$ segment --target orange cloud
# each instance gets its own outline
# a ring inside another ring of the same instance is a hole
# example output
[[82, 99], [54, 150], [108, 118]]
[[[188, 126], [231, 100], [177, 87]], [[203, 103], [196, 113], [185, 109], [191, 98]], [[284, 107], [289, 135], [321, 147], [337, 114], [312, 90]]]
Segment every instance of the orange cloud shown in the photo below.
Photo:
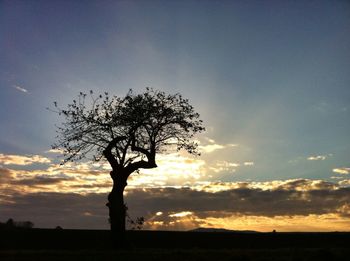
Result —
[[9, 179], [12, 175], [12, 174], [11, 170], [10, 170], [6, 168], [0, 167], [0, 181], [3, 181]]
[[52, 161], [51, 160], [45, 157], [38, 155], [23, 156], [17, 155], [12, 155], [0, 154], [0, 164], [9, 165], [30, 165], [36, 163], [49, 163]]

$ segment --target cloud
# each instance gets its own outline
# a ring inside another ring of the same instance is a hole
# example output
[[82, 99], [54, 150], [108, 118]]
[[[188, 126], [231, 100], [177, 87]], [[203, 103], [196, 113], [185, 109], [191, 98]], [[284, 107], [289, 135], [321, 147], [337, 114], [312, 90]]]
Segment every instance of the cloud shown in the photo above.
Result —
[[60, 149], [51, 149], [47, 151], [44, 152], [48, 153], [59, 154], [64, 154], [64, 151]]
[[[33, 187], [27, 186], [25, 192], [32, 192], [47, 191], [75, 191], [80, 193], [103, 192], [109, 191], [111, 186], [111, 179], [109, 174], [111, 170], [110, 164], [102, 161], [100, 162], [91, 161], [83, 162], [69, 162], [63, 165], [57, 163], [49, 157], [34, 155], [16, 155], [0, 154], [0, 164], [11, 166], [12, 174], [18, 185], [33, 184]], [[153, 187], [193, 185], [208, 179], [213, 179], [214, 175], [228, 174], [233, 173], [241, 166], [251, 166], [255, 163], [250, 161], [240, 163], [223, 160], [216, 161], [212, 159], [206, 160], [180, 152], [160, 155], [157, 155], [157, 161], [158, 167], [154, 169], [141, 169], [139, 173], [133, 173], [128, 180], [129, 187]], [[50, 150], [46, 153], [60, 153], [60, 152]], [[62, 175], [74, 178], [70, 179], [64, 178]], [[38, 181], [38, 185], [34, 187], [35, 181]], [[4, 187], [4, 184], [0, 184], [0, 189]], [[38, 166], [37, 163], [46, 163]], [[51, 182], [48, 178], [52, 178]], [[47, 175], [45, 179], [42, 178]]]
[[[192, 217], [197, 223], [201, 222], [205, 224], [201, 226], [207, 227], [222, 228], [238, 230], [252, 230], [266, 232], [270, 232], [274, 230], [284, 232], [299, 232], [301, 231], [320, 232], [349, 231], [350, 225], [350, 220], [339, 216], [338, 214], [327, 214], [315, 215], [311, 214], [309, 215], [277, 216], [273, 217], [259, 216], [229, 215], [225, 217], [219, 218], [212, 217], [204, 219], [196, 217]], [[185, 223], [184, 231], [198, 226], [194, 223]]]
[[[89, 162], [81, 163], [68, 163], [64, 165], [55, 164], [48, 158], [36, 155], [31, 156], [9, 155], [0, 154], [0, 164], [5, 165], [0, 170], [0, 191], [10, 186], [13, 190], [24, 193], [45, 192], [65, 192], [74, 191], [80, 193], [105, 192], [110, 190], [111, 186], [111, 180], [109, 172], [104, 163]], [[38, 163], [44, 164], [46, 165], [33, 165]], [[39, 167], [39, 169], [34, 169], [34, 167]]]
[[38, 155], [24, 156], [16, 155], [12, 155], [0, 154], [0, 164], [9, 165], [30, 165], [36, 163], [49, 163], [52, 161], [51, 160], [45, 157]]
[[318, 155], [316, 156], [311, 156], [306, 159], [312, 161], [320, 160], [324, 160], [328, 157], [325, 155]]
[[350, 185], [350, 179], [346, 179], [348, 180], [342, 180], [337, 183], [341, 186], [349, 187]]
[[206, 162], [199, 158], [194, 157], [190, 157], [187, 155], [182, 155], [178, 153], [170, 153], [172, 154], [157, 155], [157, 163], [158, 167], [154, 169], [141, 169], [139, 175], [135, 173], [130, 176], [128, 183], [132, 186], [139, 186], [148, 187], [177, 185], [181, 185], [187, 182], [193, 183], [200, 179], [205, 177]]
[[14, 88], [19, 91], [24, 93], [28, 93], [28, 90], [18, 85], [13, 85], [13, 89]]
[[311, 191], [316, 190], [336, 190], [337, 188], [337, 184], [335, 183], [329, 182], [322, 180], [297, 179], [290, 179], [292, 180], [281, 181], [277, 181], [256, 183], [252, 182], [250, 186], [256, 188], [261, 188], [265, 190], [293, 190], [303, 192]]
[[0, 166], [0, 184], [2, 184], [6, 182], [12, 177], [12, 173], [11, 170], [10, 170], [6, 168], [4, 168]]
[[206, 142], [209, 142], [209, 144], [201, 145], [199, 145], [199, 148], [201, 152], [207, 153], [211, 153], [217, 150], [225, 149], [227, 148], [239, 146], [236, 144], [218, 144], [214, 142], [216, 141], [207, 137], [205, 138]]
[[221, 191], [226, 191], [232, 189], [245, 188], [249, 187], [249, 183], [247, 182], [217, 182], [201, 181], [203, 182], [199, 182], [190, 188], [194, 189], [193, 190], [209, 192], [213, 193]]
[[52, 185], [60, 183], [64, 181], [75, 180], [73, 177], [55, 177], [48, 175], [39, 175], [32, 178], [18, 179], [12, 181], [11, 184], [15, 185], [26, 186], [33, 186], [48, 185]]
[[244, 166], [254, 166], [254, 162], [244, 162]]
[[235, 163], [222, 160], [218, 161], [217, 161], [210, 166], [209, 169], [210, 170], [214, 171], [215, 173], [224, 172], [231, 172], [231, 173], [236, 171], [236, 168], [240, 166], [240, 164], [239, 163]]
[[202, 151], [206, 153], [210, 153], [216, 150], [222, 149], [226, 147], [225, 146], [217, 144], [209, 144], [207, 145], [201, 145], [200, 144], [199, 149]]
[[[338, 208], [350, 202], [350, 188], [343, 188], [339, 187], [335, 184], [322, 181], [317, 182], [310, 180], [293, 180], [279, 183], [272, 189], [255, 188], [252, 186], [244, 186], [222, 191], [213, 192], [201, 191], [188, 188], [163, 188], [135, 189], [128, 192], [127, 197], [128, 206], [134, 205], [134, 208], [148, 212], [157, 213], [155, 212], [174, 213], [191, 212], [203, 218], [213, 216], [217, 217], [224, 216], [228, 214], [253, 215], [273, 217], [279, 216], [319, 214], [336, 213]], [[141, 197], [143, 201], [138, 201]]]
[[332, 171], [335, 173], [346, 175], [350, 173], [350, 168], [344, 167], [340, 168], [334, 168]]
[[81, 194], [97, 192], [103, 193], [111, 190], [112, 184], [109, 172], [105, 171], [91, 170], [88, 172], [84, 170], [78, 170], [75, 172], [69, 169], [70, 173], [63, 171], [65, 170], [54, 167], [50, 167], [45, 170], [11, 170], [11, 179], [4, 180], [0, 185], [0, 190], [6, 187], [10, 186], [16, 191], [25, 193], [46, 192], [69, 192], [73, 191]]
[[[245, 217], [258, 220], [271, 219], [278, 217], [290, 217], [299, 216], [301, 220], [311, 215], [336, 215], [338, 219], [349, 218], [350, 189], [346, 182], [333, 183], [320, 180], [297, 179], [289, 180], [275, 180], [263, 182], [211, 182], [203, 180], [210, 168], [214, 171], [233, 171], [242, 166], [250, 166], [255, 163], [248, 161], [240, 163], [225, 161], [215, 161], [209, 165], [201, 159], [175, 154], [160, 155], [157, 159], [160, 167], [154, 170], [146, 170], [139, 175], [133, 174], [126, 192], [126, 200], [132, 217], [145, 216], [148, 221], [148, 228], [171, 229], [184, 229], [201, 225], [217, 224], [221, 220], [225, 220], [229, 217]], [[25, 209], [32, 213], [35, 209], [39, 212], [43, 211], [51, 211], [51, 207], [71, 209], [70, 215], [66, 211], [54, 218], [51, 223], [43, 218], [49, 218], [51, 214], [43, 214], [42, 218], [32, 215], [26, 219], [30, 220], [35, 217], [37, 226], [53, 226], [62, 224], [66, 227], [86, 228], [89, 226], [97, 228], [108, 228], [107, 213], [104, 205], [112, 184], [109, 174], [109, 166], [102, 162], [69, 163], [63, 166], [53, 163], [47, 158], [36, 155], [32, 156], [4, 155], [0, 153], [0, 162], [4, 165], [22, 165], [28, 170], [18, 169], [0, 168], [0, 218], [6, 214], [6, 218], [26, 215]], [[27, 197], [35, 197], [38, 201], [43, 194], [47, 197], [45, 202], [50, 206], [44, 206], [32, 201], [27, 201]], [[87, 202], [81, 202], [90, 199], [94, 203], [95, 197], [99, 199], [102, 206], [86, 208]], [[30, 169], [33, 162], [50, 162], [40, 170]], [[67, 198], [64, 194], [72, 194], [77, 203], [64, 202], [59, 200], [60, 196]], [[77, 223], [78, 218], [82, 218], [82, 224]], [[182, 187], [186, 183], [192, 187]], [[175, 183], [176, 187], [167, 187]], [[73, 191], [76, 193], [58, 193]], [[51, 195], [57, 198], [51, 200]], [[19, 205], [24, 210], [18, 210]], [[72, 220], [63, 221], [68, 218]]]
[[[173, 188], [169, 187], [157, 188], [129, 188], [125, 199], [132, 217], [144, 216], [147, 222], [146, 227], [150, 229], [186, 229], [204, 225], [221, 226], [230, 224], [232, 230], [237, 226], [247, 229], [260, 226], [260, 230], [272, 227], [275, 221], [281, 228], [291, 222], [289, 229], [306, 226], [306, 222], [315, 229], [333, 229], [329, 224], [331, 219], [334, 226], [349, 223], [350, 213], [350, 188], [341, 186], [335, 183], [318, 180], [299, 179], [295, 180], [248, 183], [244, 182], [227, 184], [226, 189], [212, 192], [195, 188]], [[5, 220], [10, 217], [34, 221], [37, 227], [54, 227], [58, 225], [68, 228], [108, 228], [107, 216], [109, 211], [105, 206], [108, 193], [90, 193], [86, 194], [42, 192], [25, 194], [17, 192], [11, 192], [11, 198], [5, 195], [0, 196], [0, 220]], [[215, 191], [215, 187], [221, 185], [218, 183], [206, 184]], [[319, 219], [324, 223], [315, 222]]]
[[[107, 216], [108, 210], [105, 205], [107, 199], [105, 194], [96, 194], [92, 193], [87, 195], [82, 195], [74, 193], [62, 193], [46, 192], [44, 193], [31, 193], [27, 194], [17, 193], [12, 193], [10, 202], [6, 196], [4, 202], [0, 204], [0, 220], [6, 220], [11, 217], [16, 220], [29, 220], [33, 222], [36, 227], [44, 227], [53, 228], [59, 225], [65, 228], [84, 228], [89, 229], [108, 228], [108, 221]], [[92, 215], [86, 215], [86, 213], [90, 213]], [[0, 203], [1, 201], [1, 194], [0, 196]]]
[[63, 173], [67, 175], [71, 175], [75, 176], [79, 175], [87, 177], [97, 176], [102, 175], [109, 174], [110, 169], [109, 165], [105, 164], [102, 161], [101, 163], [89, 161], [90, 162], [80, 162], [72, 163], [74, 162], [69, 162], [63, 165], [59, 164], [51, 164], [47, 171], [54, 174]]
[[[169, 214], [169, 217], [183, 217], [188, 216], [193, 214], [193, 212], [187, 211], [184, 211], [176, 213], [172, 214]], [[156, 214], [156, 216], [158, 212], [159, 213], [158, 211]]]

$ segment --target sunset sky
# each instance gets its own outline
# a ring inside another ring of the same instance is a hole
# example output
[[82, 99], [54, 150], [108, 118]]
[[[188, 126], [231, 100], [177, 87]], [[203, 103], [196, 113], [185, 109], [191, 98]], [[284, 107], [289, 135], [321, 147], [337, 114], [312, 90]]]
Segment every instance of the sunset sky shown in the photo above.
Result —
[[158, 169], [145, 170], [131, 176], [125, 196], [131, 217], [144, 216], [146, 220], [145, 229], [174, 230], [187, 230], [199, 227], [213, 227], [237, 230], [280, 231], [350, 231], [350, 2], [345, 1], [151, 1], [20, 1], [0, 1], [0, 222], [10, 219], [32, 221], [36, 227], [49, 227], [105, 229], [109, 227], [108, 222], [107, 195], [111, 187], [108, 163], [84, 161], [60, 165], [59, 151], [50, 150], [55, 140], [55, 125], [62, 121], [58, 116], [46, 109], [56, 101], [63, 106], [71, 102], [81, 91], [108, 92], [113, 95], [124, 96], [131, 87], [136, 93], [144, 91], [147, 86], [169, 93], [180, 93], [189, 100], [204, 121], [206, 132], [197, 137], [202, 155], [196, 158], [183, 152], [171, 152], [157, 157]]

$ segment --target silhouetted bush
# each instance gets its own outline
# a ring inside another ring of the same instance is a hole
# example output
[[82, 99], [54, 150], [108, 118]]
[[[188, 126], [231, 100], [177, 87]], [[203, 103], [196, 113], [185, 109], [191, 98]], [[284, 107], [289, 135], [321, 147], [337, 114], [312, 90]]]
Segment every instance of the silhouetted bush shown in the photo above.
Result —
[[19, 228], [26, 229], [30, 229], [34, 227], [34, 223], [30, 221], [15, 221], [11, 218], [10, 218], [4, 223], [0, 222], [0, 228], [3, 229], [12, 229]]

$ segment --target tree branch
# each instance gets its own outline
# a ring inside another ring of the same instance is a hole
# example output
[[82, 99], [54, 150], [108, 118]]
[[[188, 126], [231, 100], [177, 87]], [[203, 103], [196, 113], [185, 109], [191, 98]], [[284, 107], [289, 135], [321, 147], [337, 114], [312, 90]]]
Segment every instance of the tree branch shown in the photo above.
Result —
[[127, 173], [131, 173], [129, 175], [135, 171], [141, 168], [148, 169], [152, 168], [156, 168], [157, 166], [155, 162], [155, 159], [153, 162], [143, 161], [145, 160], [141, 160], [136, 162], [131, 163], [125, 168], [127, 171]]
[[133, 133], [132, 135], [131, 150], [135, 152], [139, 152], [144, 154], [149, 159], [151, 156], [150, 152], [146, 149], [136, 146], [136, 141], [135, 136]]
[[126, 139], [128, 137], [124, 136], [120, 136], [122, 137], [117, 137], [112, 140], [108, 145], [103, 152], [103, 154], [106, 158], [112, 167], [113, 169], [118, 167], [118, 162], [115, 158], [112, 153], [112, 150], [117, 144], [119, 142]]

